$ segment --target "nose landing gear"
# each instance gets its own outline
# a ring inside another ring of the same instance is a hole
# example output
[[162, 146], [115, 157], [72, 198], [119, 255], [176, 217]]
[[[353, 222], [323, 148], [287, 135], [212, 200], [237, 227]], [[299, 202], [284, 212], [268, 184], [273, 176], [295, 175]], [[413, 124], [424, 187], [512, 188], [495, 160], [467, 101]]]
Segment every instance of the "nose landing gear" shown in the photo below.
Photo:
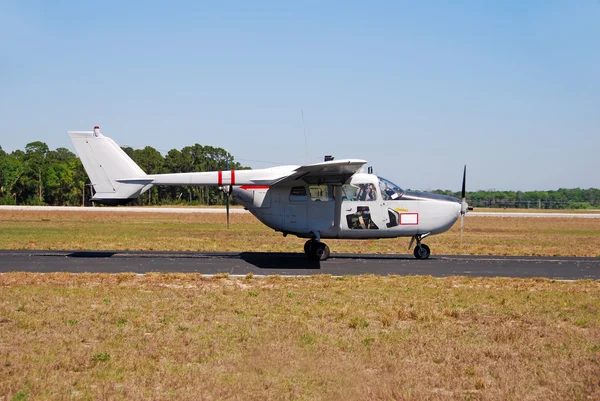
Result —
[[426, 259], [429, 257], [431, 253], [430, 249], [427, 245], [423, 244], [420, 244], [415, 247], [413, 253], [416, 259]]
[[422, 238], [423, 239], [430, 234], [426, 233], [427, 234], [413, 236], [409, 245], [409, 251], [415, 241], [417, 244], [413, 252], [416, 259], [428, 259], [431, 254], [430, 248], [426, 245], [421, 243]]
[[324, 243], [316, 240], [317, 239], [310, 239], [305, 243], [304, 248], [306, 255], [310, 258], [315, 261], [324, 261], [328, 258], [330, 254], [330, 250], [328, 246]]

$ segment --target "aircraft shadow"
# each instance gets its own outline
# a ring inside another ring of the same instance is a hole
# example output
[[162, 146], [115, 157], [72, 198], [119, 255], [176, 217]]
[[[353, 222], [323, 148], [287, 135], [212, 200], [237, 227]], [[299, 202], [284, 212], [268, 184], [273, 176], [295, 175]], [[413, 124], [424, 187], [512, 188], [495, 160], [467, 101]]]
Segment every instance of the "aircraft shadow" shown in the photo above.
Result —
[[80, 258], [106, 258], [114, 256], [116, 252], [104, 251], [76, 251], [70, 253], [66, 255], [67, 257]]
[[314, 261], [309, 258], [303, 253], [283, 253], [261, 252], [243, 252], [238, 255], [240, 259], [261, 269], [320, 269], [321, 267], [319, 261]]
[[[376, 260], [417, 260], [414, 256], [410, 255], [398, 254], [331, 254], [330, 258], [339, 259], [350, 259], [355, 260], [359, 259]], [[428, 259], [435, 259], [433, 256]]]
[[[322, 267], [320, 262], [311, 260], [303, 253], [281, 253], [259, 252], [244, 252], [239, 254], [239, 258], [261, 269], [319, 269]], [[392, 255], [358, 254], [332, 254], [329, 259], [346, 260], [355, 260], [359, 259], [368, 260], [407, 260], [416, 261], [415, 256], [398, 254]], [[434, 260], [437, 258], [429, 258], [429, 260]]]
[[[130, 257], [147, 258], [194, 259], [218, 258], [219, 259], [240, 259], [261, 269], [290, 269], [294, 270], [305, 269], [321, 269], [320, 262], [311, 260], [303, 253], [287, 253], [265, 252], [246, 252], [236, 253], [232, 252], [222, 253], [217, 252], [201, 253], [164, 253], [154, 252], [146, 253], [140, 252], [139, 254], [135, 252], [131, 253], [127, 252]], [[108, 251], [74, 251], [65, 256], [72, 258], [109, 258], [115, 256], [118, 252]], [[62, 256], [58, 254], [54, 256]]]
[[[121, 255], [125, 253], [126, 257], [149, 258], [190, 259], [204, 259], [208, 258], [229, 259], [240, 259], [260, 269], [264, 269], [317, 270], [321, 269], [321, 263], [310, 259], [303, 253], [265, 252], [212, 252], [204, 253], [182, 252], [173, 253], [163, 252], [141, 252], [93, 251], [73, 251], [64, 256], [72, 258], [109, 258]], [[416, 260], [412, 255], [395, 254], [391, 255], [371, 254], [336, 254], [330, 256], [331, 259], [340, 260], [355, 260], [359, 259], [368, 260]], [[62, 256], [59, 254], [55, 255], [45, 255], [48, 256]], [[324, 262], [325, 266], [329, 262]]]

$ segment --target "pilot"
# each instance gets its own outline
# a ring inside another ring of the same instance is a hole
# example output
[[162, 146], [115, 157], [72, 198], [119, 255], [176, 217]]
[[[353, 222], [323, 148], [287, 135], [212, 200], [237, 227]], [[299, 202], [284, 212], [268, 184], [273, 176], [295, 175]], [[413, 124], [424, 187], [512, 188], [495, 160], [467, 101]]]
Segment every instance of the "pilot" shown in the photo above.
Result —
[[367, 196], [366, 200], [372, 201], [376, 200], [376, 191], [375, 187], [371, 182], [368, 187]]
[[357, 192], [357, 199], [360, 201], [372, 201], [376, 200], [377, 197], [375, 188], [373, 184], [369, 184], [357, 184], [359, 185], [359, 189]]
[[358, 184], [359, 188], [356, 194], [356, 199], [360, 201], [362, 201], [366, 200], [367, 195], [366, 188], [366, 184]]

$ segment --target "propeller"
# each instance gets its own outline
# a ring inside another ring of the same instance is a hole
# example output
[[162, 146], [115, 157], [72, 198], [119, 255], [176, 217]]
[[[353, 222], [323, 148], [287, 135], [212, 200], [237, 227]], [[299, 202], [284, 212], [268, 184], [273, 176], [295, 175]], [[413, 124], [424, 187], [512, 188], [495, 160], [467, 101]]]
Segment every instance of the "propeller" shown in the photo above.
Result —
[[[225, 188], [224, 189], [226, 200], [226, 209], [227, 227], [229, 230], [230, 226], [230, 197], [232, 190], [232, 186], [230, 185]], [[226, 154], [226, 171], [230, 170], [229, 169], [229, 161], [228, 154]]]
[[463, 239], [464, 223], [464, 217], [468, 210], [473, 210], [468, 205], [466, 201], [466, 164], [464, 167], [462, 184], [461, 199], [461, 208], [460, 212], [461, 216], [460, 239], [460, 245], [462, 246]]

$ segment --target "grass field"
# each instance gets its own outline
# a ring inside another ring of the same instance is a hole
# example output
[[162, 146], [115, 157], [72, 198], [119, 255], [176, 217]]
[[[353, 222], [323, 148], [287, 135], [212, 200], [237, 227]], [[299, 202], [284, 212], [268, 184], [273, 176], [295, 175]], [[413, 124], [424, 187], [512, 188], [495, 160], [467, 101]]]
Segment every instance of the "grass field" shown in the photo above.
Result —
[[[285, 238], [263, 225], [251, 214], [231, 214], [232, 229], [226, 229], [224, 214], [189, 214], [127, 213], [0, 211], [0, 247], [7, 249], [121, 250], [227, 251], [302, 252], [303, 240], [289, 236]], [[463, 246], [459, 242], [459, 224], [446, 233], [427, 238], [426, 242], [435, 254], [526, 255], [547, 256], [600, 256], [600, 219], [475, 217], [467, 217]], [[360, 241], [342, 240], [327, 240], [332, 252], [408, 254], [408, 238]]]
[[[600, 281], [563, 282], [540, 279], [389, 277], [366, 276], [333, 278], [325, 275], [291, 279], [278, 277], [235, 279], [222, 275], [209, 279], [196, 274], [54, 274], [0, 273], [0, 400], [208, 400], [229, 399], [252, 400], [591, 400], [600, 399]], [[232, 215], [232, 229], [226, 230], [224, 215], [184, 214], [0, 211], [0, 248], [9, 249], [252, 251], [302, 252], [303, 241], [272, 232], [249, 214]], [[468, 217], [464, 246], [460, 248], [458, 228], [426, 240], [435, 253], [600, 256], [600, 220], [594, 219]], [[327, 241], [334, 252], [377, 253], [407, 253], [408, 239], [369, 241]]]
[[202, 400], [225, 399], [262, 400], [421, 400], [434, 399], [485, 400], [575, 400], [600, 399], [600, 281], [558, 282], [546, 280], [404, 277], [346, 277], [337, 279], [326, 276], [298, 279], [274, 277], [262, 279], [204, 278], [198, 275], [100, 275], [7, 273], [0, 275], [0, 400]]

